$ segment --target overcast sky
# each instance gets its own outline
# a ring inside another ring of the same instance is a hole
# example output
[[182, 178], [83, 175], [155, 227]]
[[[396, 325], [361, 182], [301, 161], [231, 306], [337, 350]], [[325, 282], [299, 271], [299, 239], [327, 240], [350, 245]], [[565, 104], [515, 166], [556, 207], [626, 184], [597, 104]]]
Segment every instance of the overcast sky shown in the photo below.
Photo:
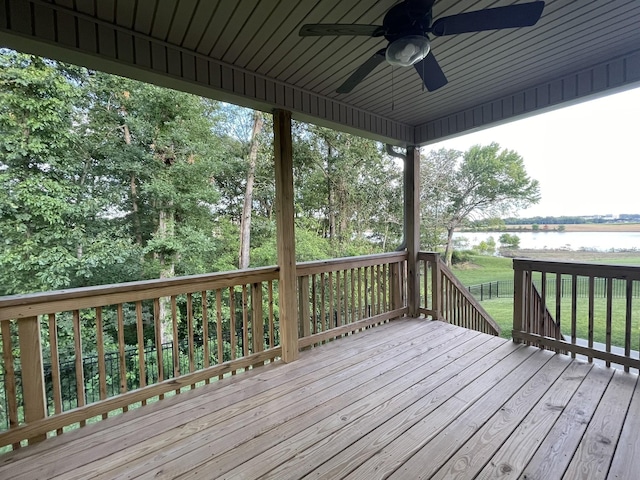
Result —
[[428, 146], [424, 150], [444, 148], [452, 148], [464, 151], [474, 144], [485, 145], [495, 141], [505, 148], [515, 150], [522, 156], [529, 175], [540, 182], [542, 198], [538, 204], [519, 213], [519, 217], [574, 215], [599, 215], [627, 213], [640, 213], [640, 87], [632, 90], [575, 105]]

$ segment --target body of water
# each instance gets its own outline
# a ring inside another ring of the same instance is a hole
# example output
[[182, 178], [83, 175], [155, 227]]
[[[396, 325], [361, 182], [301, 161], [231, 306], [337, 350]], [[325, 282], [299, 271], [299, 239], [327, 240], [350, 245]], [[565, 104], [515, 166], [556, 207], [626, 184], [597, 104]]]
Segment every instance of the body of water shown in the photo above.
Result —
[[[507, 232], [512, 235], [517, 235], [520, 239], [520, 249], [550, 249], [603, 251], [640, 250], [640, 232], [546, 232], [542, 231], [536, 232]], [[466, 240], [466, 245], [462, 248], [470, 248], [492, 237], [499, 248], [499, 238], [504, 232], [455, 232], [454, 239]]]

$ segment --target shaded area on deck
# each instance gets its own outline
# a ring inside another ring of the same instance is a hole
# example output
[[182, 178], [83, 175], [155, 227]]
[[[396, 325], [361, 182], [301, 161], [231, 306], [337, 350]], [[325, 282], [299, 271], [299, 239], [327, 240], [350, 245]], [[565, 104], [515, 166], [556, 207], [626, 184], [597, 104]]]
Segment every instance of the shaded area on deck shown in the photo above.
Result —
[[640, 468], [640, 391], [637, 374], [599, 367], [547, 351], [444, 323], [422, 319], [393, 321], [303, 352], [299, 361], [285, 365], [277, 362], [147, 406], [0, 457], [0, 478], [169, 478], [182, 475], [186, 478], [299, 478], [308, 476], [331, 478], [470, 478], [504, 474], [546, 479], [584, 475], [589, 478], [631, 478]]

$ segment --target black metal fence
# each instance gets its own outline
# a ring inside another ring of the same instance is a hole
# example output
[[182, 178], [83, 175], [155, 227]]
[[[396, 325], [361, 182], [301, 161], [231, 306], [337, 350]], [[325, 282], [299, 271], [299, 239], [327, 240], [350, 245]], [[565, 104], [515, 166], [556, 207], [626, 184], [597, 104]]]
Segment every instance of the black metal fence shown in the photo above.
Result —
[[[514, 282], [511, 280], [490, 282], [469, 286], [468, 289], [475, 297], [481, 301], [488, 300], [495, 298], [513, 298], [514, 290]], [[589, 277], [576, 277], [576, 292], [578, 298], [587, 298], [589, 295]], [[612, 298], [626, 298], [626, 280], [622, 279], [613, 279], [612, 290]], [[606, 298], [607, 286], [607, 278], [594, 278], [594, 293], [595, 297], [599, 297]], [[572, 277], [560, 278], [560, 290], [562, 298], [570, 297], [572, 290]], [[556, 277], [548, 277], [546, 284], [547, 292], [552, 292], [555, 297], [557, 280]], [[633, 298], [640, 298], [640, 282], [633, 282], [632, 295]], [[540, 279], [538, 278], [533, 282], [537, 289], [541, 291]]]
[[[78, 406], [76, 371], [75, 359], [71, 358], [59, 362], [61, 396], [63, 412]], [[100, 400], [100, 381], [97, 355], [83, 357], [83, 368], [85, 399], [86, 405]], [[116, 351], [105, 353], [104, 357], [106, 388], [106, 398], [120, 394], [121, 376], [120, 354]], [[131, 346], [124, 349], [124, 368], [127, 390], [132, 390], [140, 387], [139, 354], [137, 346]], [[152, 346], [144, 349], [145, 379], [147, 385], [155, 383], [159, 381], [157, 349]], [[162, 343], [163, 379], [174, 378], [174, 351], [172, 342]], [[5, 389], [5, 375], [0, 373], [0, 431], [9, 429], [8, 406]], [[49, 411], [54, 413], [52, 364], [43, 364], [47, 402]], [[179, 343], [177, 355], [181, 375], [190, 370], [187, 341]], [[15, 370], [16, 394], [20, 416], [22, 404], [22, 380], [20, 368]], [[204, 368], [204, 348], [194, 348], [194, 369]], [[209, 347], [211, 357], [210, 364], [217, 364], [217, 340], [211, 340]], [[229, 360], [231, 356], [228, 331], [225, 334], [223, 361]], [[242, 337], [239, 337], [238, 349], [242, 349]]]

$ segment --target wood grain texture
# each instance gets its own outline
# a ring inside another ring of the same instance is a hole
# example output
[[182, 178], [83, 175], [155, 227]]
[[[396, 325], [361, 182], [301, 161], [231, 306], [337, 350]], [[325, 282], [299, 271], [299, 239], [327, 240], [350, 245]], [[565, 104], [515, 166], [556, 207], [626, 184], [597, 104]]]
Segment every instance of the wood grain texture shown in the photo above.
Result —
[[294, 205], [291, 118], [291, 113], [283, 110], [276, 110], [273, 115], [274, 129], [275, 169], [275, 183], [276, 197], [275, 202], [278, 239], [277, 246], [279, 273], [279, 281], [280, 339], [282, 350], [282, 357], [285, 362], [295, 361], [298, 357], [298, 330], [296, 296], [295, 228], [294, 223]]
[[[21, 480], [37, 478], [95, 479], [130, 478], [375, 478], [428, 478], [450, 472], [449, 478], [484, 478], [508, 476], [532, 479], [579, 478], [584, 468], [589, 478], [631, 478], [640, 468], [637, 436], [640, 395], [637, 375], [585, 363], [570, 357], [440, 322], [421, 319], [400, 319], [302, 351], [298, 362], [277, 362], [177, 395], [16, 451], [0, 457], [0, 477]], [[249, 358], [243, 369], [256, 363], [257, 358]], [[184, 387], [195, 379], [186, 377]]]

